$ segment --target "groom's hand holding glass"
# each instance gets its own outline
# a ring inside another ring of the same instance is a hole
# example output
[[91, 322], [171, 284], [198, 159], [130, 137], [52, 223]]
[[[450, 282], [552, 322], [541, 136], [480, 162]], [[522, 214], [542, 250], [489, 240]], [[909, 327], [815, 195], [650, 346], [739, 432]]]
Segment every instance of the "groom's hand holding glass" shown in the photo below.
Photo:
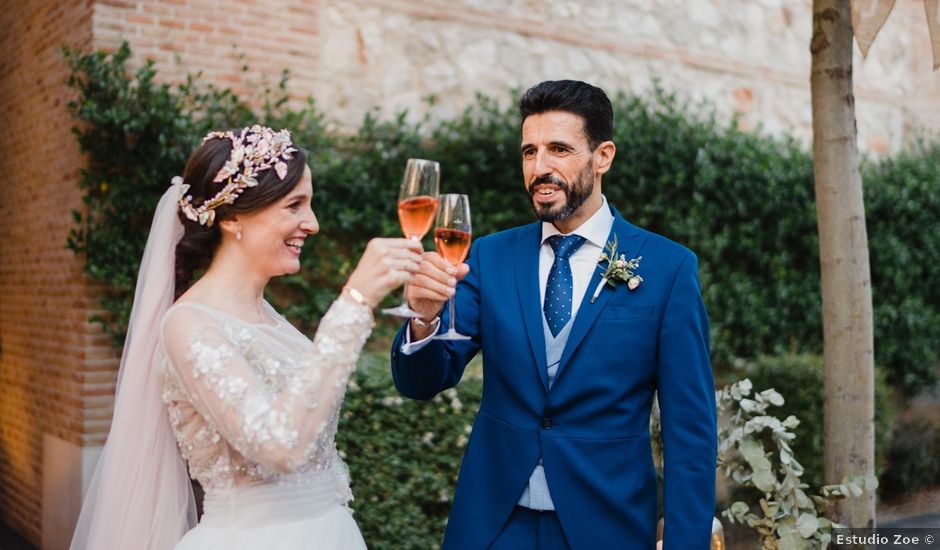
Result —
[[421, 315], [417, 320], [412, 319], [410, 323], [411, 337], [412, 341], [421, 340], [431, 335], [437, 330], [439, 324], [435, 321], [439, 316], [448, 300], [455, 292], [457, 282], [469, 273], [469, 266], [464, 263], [459, 264], [456, 268], [435, 251], [426, 251], [423, 255], [419, 270], [413, 277], [409, 283], [406, 291], [406, 299], [411, 308]]

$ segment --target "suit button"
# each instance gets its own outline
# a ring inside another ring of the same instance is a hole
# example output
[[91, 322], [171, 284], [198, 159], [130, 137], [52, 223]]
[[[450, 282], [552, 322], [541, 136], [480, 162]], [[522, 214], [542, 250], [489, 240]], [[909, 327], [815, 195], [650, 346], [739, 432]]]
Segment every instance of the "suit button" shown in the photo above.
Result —
[[552, 421], [550, 417], [546, 417], [541, 420], [541, 425], [543, 429], [548, 430], [552, 428]]

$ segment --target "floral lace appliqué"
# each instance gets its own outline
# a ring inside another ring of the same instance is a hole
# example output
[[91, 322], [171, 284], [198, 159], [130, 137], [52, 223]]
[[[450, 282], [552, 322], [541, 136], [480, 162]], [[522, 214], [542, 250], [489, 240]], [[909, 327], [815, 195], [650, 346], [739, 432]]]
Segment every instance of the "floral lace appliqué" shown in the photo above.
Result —
[[[321, 320], [320, 327], [312, 342], [284, 321], [277, 326], [248, 324], [220, 312], [208, 316], [204, 311], [188, 335], [184, 350], [174, 354], [173, 342], [167, 342], [168, 364], [165, 372], [164, 397], [179, 446], [193, 476], [207, 489], [260, 481], [286, 482], [293, 477], [308, 472], [330, 470], [342, 464], [334, 444], [340, 408], [351, 373], [355, 368], [359, 353], [372, 329], [371, 310], [339, 298]], [[352, 497], [346, 476], [338, 476], [337, 499], [345, 504]], [[186, 322], [186, 314], [173, 321]], [[184, 308], [188, 316], [195, 308]]]

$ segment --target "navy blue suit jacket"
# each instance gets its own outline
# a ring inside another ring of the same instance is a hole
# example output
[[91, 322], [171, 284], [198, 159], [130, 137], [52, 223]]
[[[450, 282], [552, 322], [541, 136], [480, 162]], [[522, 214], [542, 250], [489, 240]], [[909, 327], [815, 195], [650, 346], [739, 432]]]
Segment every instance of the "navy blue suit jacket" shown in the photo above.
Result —
[[511, 514], [540, 456], [561, 525], [573, 549], [621, 548], [654, 549], [658, 498], [648, 427], [654, 390], [659, 392], [664, 448], [664, 481], [665, 549], [708, 549], [714, 508], [716, 437], [715, 387], [710, 366], [708, 322], [697, 277], [697, 259], [689, 250], [665, 238], [633, 226], [612, 209], [615, 218], [610, 239], [616, 234], [621, 252], [628, 258], [643, 256], [637, 271], [645, 280], [632, 292], [624, 282], [604, 289], [593, 305], [589, 299], [600, 279], [600, 269], [594, 274], [577, 314], [553, 384], [549, 392], [538, 273], [541, 221], [477, 239], [468, 257], [469, 273], [458, 285], [456, 296], [456, 327], [473, 340], [458, 342], [434, 341], [409, 356], [400, 353], [405, 331], [400, 331], [391, 349], [392, 376], [402, 396], [426, 400], [458, 383], [469, 360], [482, 349], [484, 375], [482, 401], [462, 464], [443, 545], [445, 550], [480, 550], [489, 546]]

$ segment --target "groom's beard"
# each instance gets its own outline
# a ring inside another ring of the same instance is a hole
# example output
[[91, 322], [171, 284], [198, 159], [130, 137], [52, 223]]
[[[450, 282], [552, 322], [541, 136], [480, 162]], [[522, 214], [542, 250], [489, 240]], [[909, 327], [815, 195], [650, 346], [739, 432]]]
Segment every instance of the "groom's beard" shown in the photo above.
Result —
[[[593, 162], [591, 158], [571, 186], [553, 174], [549, 174], [538, 178], [529, 186], [528, 192], [533, 209], [537, 217], [541, 221], [550, 223], [568, 218], [589, 198], [593, 190]], [[541, 204], [534, 201], [535, 187], [539, 184], [552, 184], [557, 186], [565, 193], [565, 202], [559, 206]]]

